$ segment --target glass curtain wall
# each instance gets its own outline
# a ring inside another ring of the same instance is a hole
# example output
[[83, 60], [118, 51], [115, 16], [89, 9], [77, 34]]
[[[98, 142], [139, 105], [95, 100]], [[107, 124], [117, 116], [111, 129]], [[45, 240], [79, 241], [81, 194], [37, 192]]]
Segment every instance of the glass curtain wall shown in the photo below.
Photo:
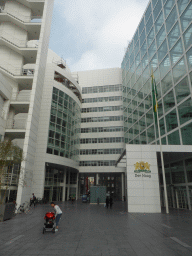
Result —
[[158, 134], [154, 122], [152, 107], [152, 98], [151, 75], [152, 69], [156, 81], [158, 94], [159, 116], [162, 144], [177, 145], [192, 145], [192, 136], [188, 136], [192, 133], [192, 105], [191, 96], [192, 90], [191, 86], [192, 80], [192, 4], [191, 0], [151, 0], [134, 35], [134, 36], [128, 47], [122, 63], [123, 95], [124, 119], [125, 143], [134, 144], [158, 144]]
[[80, 118], [81, 112], [80, 107], [77, 102], [65, 93], [57, 88], [53, 87], [52, 101], [50, 119], [49, 134], [47, 150], [47, 153], [57, 155], [63, 157], [72, 159], [78, 161], [79, 159], [79, 147], [80, 139], [79, 141], [80, 133], [80, 124], [81, 120]]

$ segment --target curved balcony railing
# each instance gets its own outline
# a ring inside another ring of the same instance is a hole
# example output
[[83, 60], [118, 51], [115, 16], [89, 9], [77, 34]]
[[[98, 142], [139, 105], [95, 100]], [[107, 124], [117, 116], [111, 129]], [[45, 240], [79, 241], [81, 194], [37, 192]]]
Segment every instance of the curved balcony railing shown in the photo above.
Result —
[[4, 31], [1, 33], [0, 34], [0, 38], [5, 39], [3, 40], [7, 41], [12, 44], [20, 48], [38, 48], [38, 40], [32, 40], [28, 41], [19, 39]]
[[21, 119], [8, 120], [7, 123], [6, 128], [9, 129], [26, 129], [27, 119], [25, 118], [19, 118]]

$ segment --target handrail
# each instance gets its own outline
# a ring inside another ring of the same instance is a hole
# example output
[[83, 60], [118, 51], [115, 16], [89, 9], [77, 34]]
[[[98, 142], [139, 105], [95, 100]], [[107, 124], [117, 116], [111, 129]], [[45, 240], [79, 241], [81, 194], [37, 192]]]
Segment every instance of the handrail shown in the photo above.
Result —
[[19, 176], [18, 174], [14, 174], [10, 173], [8, 174], [4, 174], [2, 177], [2, 184], [17, 185], [19, 180]]
[[26, 129], [27, 119], [28, 118], [21, 118], [19, 119], [7, 120], [7, 123], [6, 128], [9, 129]]
[[[2, 38], [12, 44], [20, 48], [24, 48], [28, 47], [31, 48], [37, 48], [38, 46], [38, 44], [35, 44], [35, 46], [28, 46], [29, 41], [30, 42], [34, 40], [25, 41], [27, 40], [21, 40], [4, 31], [3, 31], [1, 35], [0, 33], [0, 38]], [[36, 39], [35, 41], [37, 41]]]
[[12, 75], [15, 76], [33, 76], [35, 71], [35, 69], [27, 69], [20, 67], [22, 68], [16, 68], [10, 64], [7, 63], [3, 61], [4, 62], [0, 63], [0, 68], [6, 71]]
[[[3, 9], [1, 9], [0, 13], [4, 13], [9, 15], [24, 23], [40, 23], [42, 19], [42, 16], [27, 16], [23, 15], [19, 12], [15, 12], [14, 10], [14, 14], [11, 13]], [[39, 21], [34, 21], [37, 20]]]

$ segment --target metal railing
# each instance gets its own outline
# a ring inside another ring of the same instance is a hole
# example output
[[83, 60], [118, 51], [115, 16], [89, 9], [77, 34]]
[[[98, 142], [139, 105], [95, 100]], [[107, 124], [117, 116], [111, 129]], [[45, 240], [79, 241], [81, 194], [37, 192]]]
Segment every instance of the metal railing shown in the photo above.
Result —
[[[5, 39], [3, 40], [7, 41], [12, 44], [20, 48], [36, 48], [38, 47], [38, 43], [37, 42], [33, 43], [32, 41], [34, 40], [26, 41], [28, 40], [23, 40], [19, 39], [4, 31], [0, 34], [0, 38]], [[35, 41], [37, 41], [36, 39]]]
[[27, 119], [28, 118], [19, 118], [21, 119], [7, 120], [7, 123], [6, 128], [9, 129], [26, 129]]
[[10, 185], [14, 186], [12, 185], [18, 185], [19, 177], [19, 175], [18, 174], [14, 174], [10, 173], [8, 174], [4, 174], [2, 177], [2, 183], [3, 185], [7, 185], [12, 186]]

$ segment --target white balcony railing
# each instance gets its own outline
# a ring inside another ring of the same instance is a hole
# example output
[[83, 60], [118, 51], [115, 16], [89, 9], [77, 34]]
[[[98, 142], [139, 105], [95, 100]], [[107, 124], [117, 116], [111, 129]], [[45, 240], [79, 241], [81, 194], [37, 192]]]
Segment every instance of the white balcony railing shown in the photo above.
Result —
[[12, 98], [11, 101], [22, 102], [28, 102], [30, 101], [31, 91], [29, 90], [24, 90], [22, 91], [18, 92], [20, 93], [16, 93], [12, 94]]
[[9, 129], [26, 129], [27, 119], [21, 118], [23, 119], [19, 119], [9, 120], [7, 122], [6, 128]]
[[12, 44], [20, 48], [28, 48], [26, 47], [34, 48], [38, 48], [38, 40], [29, 40], [31, 41], [23, 40], [19, 39], [12, 35], [4, 31], [1, 33], [0, 34], [0, 38], [5, 39], [3, 40], [7, 41]]
[[10, 173], [8, 174], [4, 174], [2, 177], [2, 184], [7, 185], [13, 185], [11, 186], [15, 185], [18, 185], [19, 177], [19, 175], [18, 174], [14, 174]]
[[13, 66], [9, 63], [7, 63], [4, 61], [1, 62], [0, 60], [0, 68], [6, 71], [14, 76], [32, 76], [34, 75], [35, 69], [27, 69], [20, 67], [22, 68], [17, 68]]

